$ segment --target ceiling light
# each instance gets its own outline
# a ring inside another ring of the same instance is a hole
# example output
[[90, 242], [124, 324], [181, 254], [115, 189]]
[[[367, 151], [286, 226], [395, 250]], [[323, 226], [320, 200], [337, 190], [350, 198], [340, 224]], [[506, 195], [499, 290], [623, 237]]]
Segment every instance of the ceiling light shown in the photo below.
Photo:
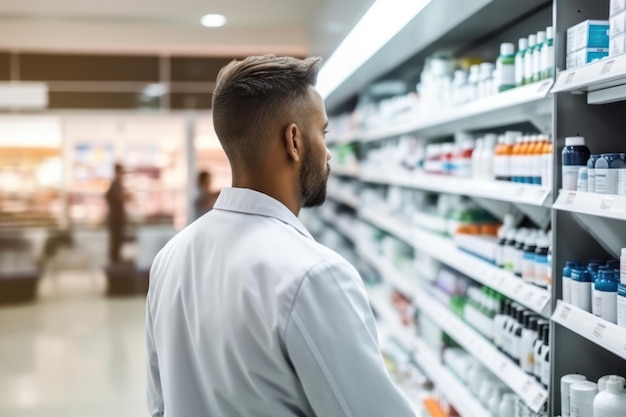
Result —
[[227, 20], [225, 16], [220, 14], [205, 14], [201, 19], [201, 23], [203, 26], [208, 27], [215, 28], [224, 26]]
[[316, 87], [324, 99], [325, 99], [369, 59], [409, 23], [431, 0], [376, 0], [364, 15], [323, 65], [319, 73]]

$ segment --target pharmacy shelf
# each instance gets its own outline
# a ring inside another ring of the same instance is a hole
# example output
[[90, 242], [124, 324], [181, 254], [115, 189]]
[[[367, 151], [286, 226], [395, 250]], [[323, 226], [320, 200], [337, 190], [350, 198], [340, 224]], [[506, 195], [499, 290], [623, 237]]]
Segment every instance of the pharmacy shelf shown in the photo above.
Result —
[[601, 104], [624, 100], [626, 99], [626, 54], [604, 59], [573, 69], [560, 72], [552, 90], [553, 93], [564, 92], [588, 92], [588, 103], [593, 104]]
[[568, 303], [559, 300], [552, 316], [553, 321], [595, 343], [605, 349], [617, 355], [623, 359], [626, 359], [626, 328], [620, 327]]
[[357, 178], [359, 175], [359, 167], [357, 166], [351, 166], [347, 167], [341, 166], [331, 166], [331, 174], [340, 176], [344, 176]]
[[366, 182], [399, 186], [434, 192], [463, 195], [473, 197], [478, 197], [514, 203], [531, 205], [532, 206], [549, 207], [551, 191], [541, 186], [500, 181], [491, 181], [479, 180], [421, 173], [412, 174], [399, 170], [378, 170], [362, 169], [359, 179]]
[[412, 298], [417, 289], [418, 284], [416, 280], [412, 279], [400, 271], [381, 255], [377, 254], [374, 250], [363, 245], [359, 245], [357, 248], [357, 252], [362, 259], [363, 259], [377, 270], [385, 282], [408, 298]]
[[609, 218], [620, 220], [626, 220], [626, 195], [617, 195], [601, 194], [575, 191], [561, 190], [557, 199], [553, 206], [556, 209], [577, 213]]
[[345, 237], [352, 242], [355, 242], [355, 235], [354, 228], [350, 227], [343, 222], [338, 220], [337, 216], [334, 216], [326, 211], [322, 209], [318, 210], [319, 215], [322, 220], [330, 225], [337, 231]]
[[476, 281], [493, 289], [526, 307], [546, 317], [550, 316], [550, 293], [546, 290], [525, 282], [510, 272], [497, 267], [458, 249], [452, 240], [433, 233], [422, 230], [404, 223], [386, 214], [382, 210], [364, 209], [359, 212], [361, 218], [411, 244], [416, 250], [427, 254], [442, 263], [455, 269]]
[[423, 138], [451, 135], [458, 131], [484, 129], [535, 120], [539, 116], [551, 115], [552, 109], [552, 101], [548, 94], [552, 85], [553, 80], [546, 80], [500, 93], [487, 98], [463, 105], [446, 109], [430, 115], [425, 118], [417, 118], [407, 123], [391, 125], [387, 127], [373, 130], [359, 134], [361, 141], [366, 143], [405, 134], [416, 133]]
[[356, 194], [344, 193], [332, 188], [328, 188], [327, 193], [327, 197], [333, 200], [348, 206], [352, 208], [357, 209], [359, 205], [360, 201], [359, 197]]
[[452, 404], [462, 417], [489, 417], [490, 415], [464, 384], [455, 377], [446, 367], [442, 365], [438, 356], [418, 337], [409, 329], [402, 326], [399, 322], [398, 316], [392, 309], [388, 292], [377, 289], [370, 289], [368, 293], [372, 305], [379, 315], [381, 325], [385, 327], [387, 331], [407, 349], [412, 351], [414, 359], [420, 368], [448, 401]]
[[328, 137], [326, 141], [327, 146], [340, 145], [346, 144], [354, 142], [358, 140], [358, 130], [353, 130], [348, 132], [347, 132], [334, 136]]

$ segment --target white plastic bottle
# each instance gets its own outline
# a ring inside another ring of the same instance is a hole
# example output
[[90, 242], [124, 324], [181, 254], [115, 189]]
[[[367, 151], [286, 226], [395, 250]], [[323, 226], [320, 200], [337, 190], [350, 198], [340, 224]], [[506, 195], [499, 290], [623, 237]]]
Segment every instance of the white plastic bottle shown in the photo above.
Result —
[[483, 149], [481, 157], [482, 171], [482, 178], [488, 180], [494, 180], [494, 149], [496, 144], [497, 136], [494, 134], [487, 134], [484, 138]]
[[518, 51], [515, 57], [515, 76], [516, 86], [520, 86], [524, 84], [524, 70], [525, 72], [524, 60], [526, 59], [525, 55], [528, 45], [528, 38], [520, 38], [518, 41]]
[[503, 395], [502, 400], [499, 407], [499, 416], [515, 416], [515, 411], [516, 395], [511, 393], [507, 393]]
[[570, 417], [593, 417], [593, 407], [594, 399], [598, 392], [597, 385], [596, 383], [589, 381], [580, 381], [572, 384], [570, 388]]
[[598, 379], [597, 383], [599, 392], [606, 391], [608, 382], [612, 377], [614, 377], [620, 382], [622, 387], [626, 387], [626, 378], [620, 376], [614, 375], [606, 375]]
[[525, 68], [524, 73], [524, 84], [528, 84], [532, 83], [533, 77], [533, 57], [537, 39], [535, 34], [531, 34], [528, 39], [528, 47], [526, 51], [524, 63]]
[[541, 59], [542, 75], [542, 79], [549, 79], [553, 78], [554, 74], [554, 30], [552, 26], [546, 27], [546, 40], [541, 51]]
[[541, 352], [543, 345], [543, 331], [545, 327], [549, 327], [549, 321], [544, 319], [538, 319], [538, 336], [533, 344], [534, 358], [534, 367], [533, 374], [538, 381], [541, 382], [542, 370]]
[[534, 356], [533, 345], [538, 336], [538, 318], [535, 316], [529, 315], [526, 321], [524, 329], [522, 331], [521, 349], [520, 358], [520, 366], [528, 374], [532, 375], [534, 371]]
[[481, 165], [481, 161], [483, 149], [483, 140], [484, 139], [480, 138], [476, 140], [474, 150], [472, 154], [472, 177], [475, 179], [479, 179], [481, 176], [482, 169]]
[[593, 417], [621, 417], [626, 416], [626, 393], [624, 393], [624, 389], [623, 382], [618, 379], [617, 376], [611, 376], [608, 381], [606, 391], [599, 392], [594, 399], [593, 404]]
[[542, 79], [542, 68], [541, 64], [542, 50], [545, 48], [544, 43], [546, 40], [546, 31], [538, 31], [536, 37], [537, 35], [537, 43], [534, 49], [533, 54], [533, 70], [532, 81], [536, 82]]
[[498, 92], [506, 91], [515, 87], [516, 85], [516, 77], [515, 47], [513, 43], [507, 43], [509, 42], [500, 44], [500, 55], [497, 60], [496, 65], [496, 71], [497, 77], [495, 80], [495, 85]]
[[544, 146], [544, 151], [542, 154], [542, 178], [541, 183], [542, 187], [548, 189], [552, 189], [553, 175], [553, 156], [550, 150], [552, 147], [552, 141], [550, 137], [547, 136], [548, 146]]
[[583, 381], [587, 379], [584, 375], [578, 374], [570, 374], [562, 376], [560, 381], [561, 401], [561, 417], [570, 417], [570, 393], [571, 393], [570, 389], [572, 384], [576, 382]]

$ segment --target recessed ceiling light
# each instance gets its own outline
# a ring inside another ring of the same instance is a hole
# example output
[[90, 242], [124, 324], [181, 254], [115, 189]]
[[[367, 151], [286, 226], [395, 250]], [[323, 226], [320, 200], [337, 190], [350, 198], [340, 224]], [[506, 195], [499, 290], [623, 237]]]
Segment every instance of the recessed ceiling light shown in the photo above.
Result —
[[227, 20], [225, 16], [220, 14], [205, 14], [201, 19], [201, 24], [206, 27], [211, 27], [213, 28], [220, 27], [224, 26]]

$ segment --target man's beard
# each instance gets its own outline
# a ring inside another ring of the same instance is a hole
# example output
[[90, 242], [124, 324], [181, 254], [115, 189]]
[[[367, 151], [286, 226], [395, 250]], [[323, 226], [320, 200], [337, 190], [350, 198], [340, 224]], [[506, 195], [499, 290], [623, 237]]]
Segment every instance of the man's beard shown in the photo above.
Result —
[[330, 172], [330, 168], [328, 165], [325, 173], [320, 169], [317, 166], [314, 160], [312, 151], [309, 146], [306, 146], [306, 156], [304, 160], [300, 174], [301, 191], [301, 195], [303, 206], [307, 208], [320, 206], [326, 201], [326, 185]]

